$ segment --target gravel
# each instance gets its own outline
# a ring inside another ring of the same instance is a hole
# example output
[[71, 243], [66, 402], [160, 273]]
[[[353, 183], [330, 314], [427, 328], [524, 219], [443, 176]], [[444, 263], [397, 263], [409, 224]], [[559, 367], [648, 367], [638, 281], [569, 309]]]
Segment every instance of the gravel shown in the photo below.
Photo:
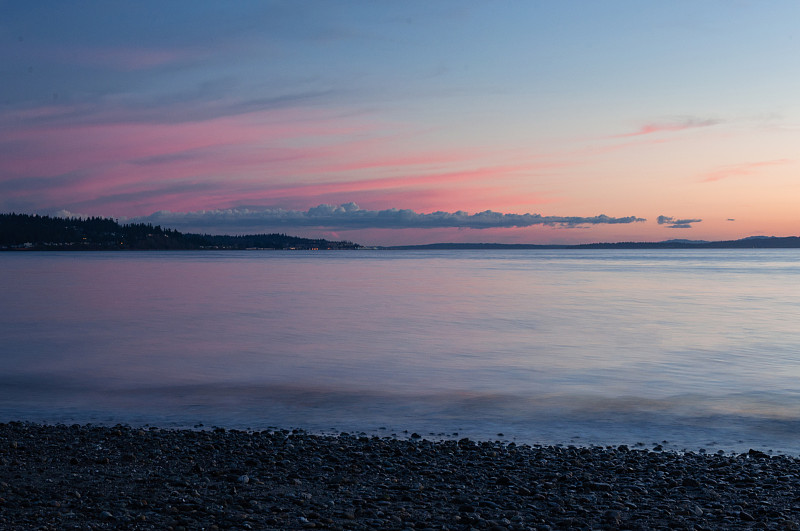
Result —
[[430, 529], [467, 530], [636, 529], [797, 529], [800, 521], [800, 461], [794, 457], [769, 455], [756, 450], [740, 455], [681, 453], [619, 447], [530, 446], [488, 441], [379, 438], [348, 434], [319, 436], [300, 431], [168, 430], [152, 428], [44, 425], [14, 422], [0, 425], [0, 529]]

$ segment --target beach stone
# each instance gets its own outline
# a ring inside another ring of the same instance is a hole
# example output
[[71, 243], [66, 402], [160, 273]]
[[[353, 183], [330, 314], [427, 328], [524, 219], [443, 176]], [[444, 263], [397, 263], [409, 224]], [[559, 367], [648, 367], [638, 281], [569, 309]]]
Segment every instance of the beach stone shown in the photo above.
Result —
[[[289, 529], [314, 528], [358, 530], [367, 529], [559, 529], [684, 529], [797, 528], [800, 517], [800, 460], [790, 456], [753, 456], [749, 454], [698, 454], [613, 447], [535, 447], [488, 441], [379, 438], [362, 435], [320, 436], [299, 432], [192, 431], [147, 429], [141, 437], [135, 429], [0, 424], [0, 529], [78, 528], [185, 529]], [[127, 454], [138, 456], [134, 462], [121, 458]], [[109, 463], [98, 466], [98, 458], [108, 457]]]
[[750, 449], [747, 454], [749, 457], [759, 459], [768, 459], [770, 458], [769, 454], [768, 454], [764, 452], [752, 449]]
[[692, 504], [691, 504], [687, 506], [688, 513], [694, 516], [698, 517], [703, 516], [704, 512], [702, 508], [696, 505]]
[[744, 521], [751, 522], [755, 521], [755, 520], [754, 516], [749, 513], [745, 511], [741, 511], [739, 514], [740, 519]]
[[698, 488], [701, 487], [701, 483], [696, 479], [691, 477], [687, 477], [683, 479], [682, 484], [683, 486], [688, 487]]

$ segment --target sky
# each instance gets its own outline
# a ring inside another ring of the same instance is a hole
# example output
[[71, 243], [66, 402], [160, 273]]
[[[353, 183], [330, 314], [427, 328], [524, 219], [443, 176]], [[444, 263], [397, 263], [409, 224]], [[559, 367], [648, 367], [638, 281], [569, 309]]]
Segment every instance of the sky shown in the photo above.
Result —
[[721, 240], [760, 235], [800, 235], [800, 30], [800, 3], [795, 1], [469, 1], [203, 1], [0, 1], [0, 212], [109, 217], [125, 222], [147, 222], [187, 232], [230, 234], [278, 232], [380, 245], [444, 242], [571, 243], [681, 239]]

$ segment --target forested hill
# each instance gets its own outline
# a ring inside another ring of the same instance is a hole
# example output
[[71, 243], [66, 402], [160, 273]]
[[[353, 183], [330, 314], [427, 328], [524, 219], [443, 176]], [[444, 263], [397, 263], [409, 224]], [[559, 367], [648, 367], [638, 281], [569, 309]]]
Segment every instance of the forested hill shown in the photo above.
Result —
[[106, 250], [119, 249], [128, 250], [239, 249], [356, 249], [362, 246], [346, 241], [330, 241], [322, 239], [311, 239], [288, 236], [284, 234], [265, 234], [238, 236], [186, 234], [173, 230], [142, 223], [121, 224], [112, 219], [96, 217], [82, 218], [65, 218], [11, 213], [0, 215], [0, 250]]

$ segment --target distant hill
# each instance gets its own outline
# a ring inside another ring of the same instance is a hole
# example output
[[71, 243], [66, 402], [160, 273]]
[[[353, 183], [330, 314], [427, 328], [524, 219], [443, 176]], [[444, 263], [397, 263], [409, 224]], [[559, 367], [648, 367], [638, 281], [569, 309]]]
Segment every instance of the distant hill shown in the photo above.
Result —
[[264, 234], [240, 236], [185, 234], [150, 224], [120, 224], [112, 219], [96, 217], [82, 218], [65, 218], [11, 213], [0, 215], [0, 250], [171, 250], [218, 249], [359, 249], [360, 245], [347, 241], [330, 241], [322, 239], [311, 239], [288, 236], [284, 234]]
[[413, 245], [384, 247], [380, 249], [395, 250], [446, 250], [450, 249], [475, 250], [485, 249], [490, 250], [537, 249], [727, 249], [750, 248], [800, 248], [800, 237], [774, 237], [756, 236], [737, 240], [719, 241], [679, 240], [670, 240], [658, 242], [633, 242], [599, 243], [568, 245], [507, 244], [491, 243], [439, 243], [423, 245]]

